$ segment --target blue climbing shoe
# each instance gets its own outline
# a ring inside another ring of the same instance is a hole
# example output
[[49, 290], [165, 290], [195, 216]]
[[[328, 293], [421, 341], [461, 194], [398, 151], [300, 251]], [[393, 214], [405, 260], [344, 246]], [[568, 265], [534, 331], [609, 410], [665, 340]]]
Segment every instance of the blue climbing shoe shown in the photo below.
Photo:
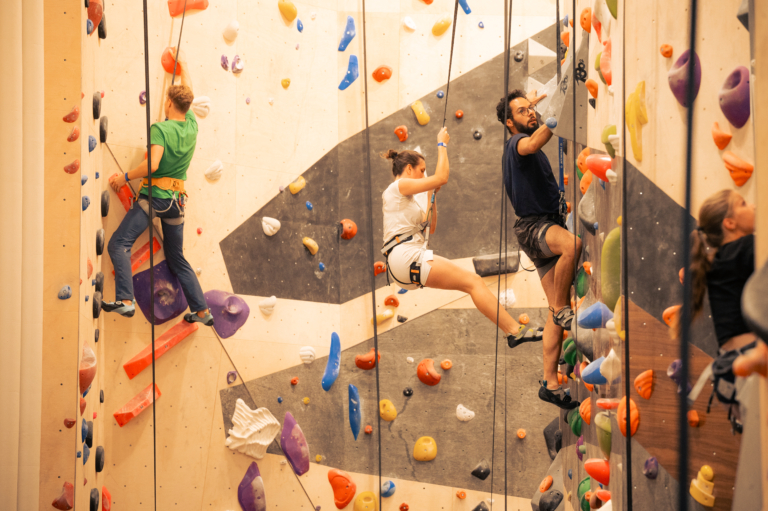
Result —
[[136, 310], [135, 305], [135, 301], [134, 299], [130, 305], [125, 305], [122, 301], [110, 302], [102, 302], [101, 308], [106, 312], [116, 312], [122, 316], [129, 318], [134, 316]]
[[199, 322], [207, 326], [212, 327], [214, 324], [214, 319], [212, 315], [208, 312], [205, 316], [201, 318], [197, 313], [189, 313], [184, 316], [184, 320], [190, 323]]

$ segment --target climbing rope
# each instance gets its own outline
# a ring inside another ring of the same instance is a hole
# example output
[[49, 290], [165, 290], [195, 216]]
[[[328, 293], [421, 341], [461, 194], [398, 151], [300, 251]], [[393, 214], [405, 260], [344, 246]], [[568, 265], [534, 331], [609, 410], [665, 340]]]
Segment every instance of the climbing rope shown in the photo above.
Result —
[[447, 108], [450, 89], [450, 82], [452, 62], [456, 29], [459, 1], [457, 0], [455, 2], [453, 21], [450, 53], [449, 60], [448, 78], [446, 88], [444, 111], [444, 117], [442, 127], [444, 127], [447, 119]]
[[173, 86], [175, 81], [176, 71], [178, 64], [178, 60], [180, 56], [181, 44], [181, 39], [182, 35], [186, 11], [186, 6], [187, 0], [185, 0], [181, 23], [179, 36], [177, 45], [175, 53], [174, 64], [171, 86]]

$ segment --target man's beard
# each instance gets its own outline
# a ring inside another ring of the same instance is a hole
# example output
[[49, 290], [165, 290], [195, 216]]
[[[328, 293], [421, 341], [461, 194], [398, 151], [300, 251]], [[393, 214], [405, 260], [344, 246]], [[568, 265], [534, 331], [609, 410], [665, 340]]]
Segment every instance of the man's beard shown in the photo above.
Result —
[[525, 125], [519, 123], [513, 119], [512, 121], [514, 126], [516, 130], [520, 133], [526, 134], [530, 136], [538, 129], [538, 122], [535, 121], [535, 125], [533, 127], [529, 127], [527, 124]]

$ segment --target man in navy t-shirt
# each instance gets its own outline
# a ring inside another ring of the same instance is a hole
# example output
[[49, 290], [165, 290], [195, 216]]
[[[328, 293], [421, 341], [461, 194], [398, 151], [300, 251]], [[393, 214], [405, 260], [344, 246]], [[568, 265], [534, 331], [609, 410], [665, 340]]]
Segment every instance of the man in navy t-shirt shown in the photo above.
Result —
[[[518, 219], [515, 224], [514, 229], [519, 245], [532, 261], [537, 269], [550, 309], [543, 336], [544, 352], [544, 380], [539, 391], [539, 397], [562, 408], [571, 409], [578, 406], [558, 383], [557, 373], [563, 330], [570, 330], [574, 314], [569, 304], [570, 290], [574, 276], [574, 266], [581, 253], [581, 240], [565, 229], [560, 209], [560, 192], [549, 162], [541, 148], [552, 138], [552, 133], [546, 125], [539, 125], [534, 107], [544, 96], [536, 97], [536, 90], [528, 94], [520, 90], [514, 90], [496, 106], [498, 120], [506, 125], [512, 135], [505, 148], [502, 163], [505, 187]], [[532, 339], [524, 337], [517, 342], [511, 337], [510, 347], [514, 348], [518, 344]]]

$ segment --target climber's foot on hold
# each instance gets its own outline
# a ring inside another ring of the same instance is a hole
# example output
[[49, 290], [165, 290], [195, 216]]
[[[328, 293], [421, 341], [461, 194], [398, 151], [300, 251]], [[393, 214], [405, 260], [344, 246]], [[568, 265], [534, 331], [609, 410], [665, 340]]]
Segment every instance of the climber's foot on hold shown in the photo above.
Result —
[[189, 313], [184, 316], [184, 320], [190, 323], [199, 322], [207, 326], [214, 326], [214, 319], [209, 311], [205, 311], [201, 317], [200, 312], [196, 313]]
[[135, 312], [135, 302], [130, 301], [127, 305], [124, 301], [117, 301], [115, 302], [102, 302], [102, 309], [106, 312], [116, 312], [122, 316], [130, 318], [134, 316]]
[[555, 405], [562, 409], [570, 410], [580, 406], [580, 402], [572, 400], [567, 389], [565, 389], [561, 386], [553, 390], [548, 389], [545, 381], [541, 382], [541, 386], [538, 393], [541, 400]]
[[543, 335], [543, 328], [528, 329], [523, 325], [521, 325], [518, 334], [510, 334], [507, 338], [508, 344], [510, 348], [514, 348], [523, 343], [530, 342], [535, 342], [542, 341]]
[[574, 317], [574, 313], [570, 306], [565, 306], [556, 312], [552, 307], [549, 308], [553, 315], [553, 320], [555, 324], [561, 327], [566, 330], [571, 330], [572, 322]]

